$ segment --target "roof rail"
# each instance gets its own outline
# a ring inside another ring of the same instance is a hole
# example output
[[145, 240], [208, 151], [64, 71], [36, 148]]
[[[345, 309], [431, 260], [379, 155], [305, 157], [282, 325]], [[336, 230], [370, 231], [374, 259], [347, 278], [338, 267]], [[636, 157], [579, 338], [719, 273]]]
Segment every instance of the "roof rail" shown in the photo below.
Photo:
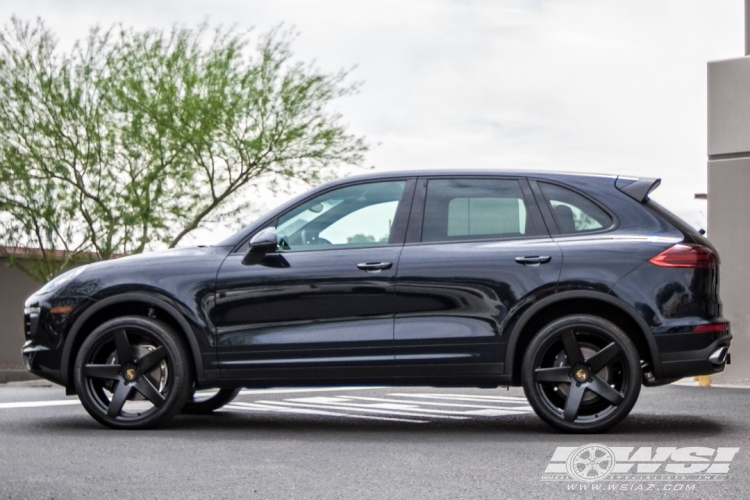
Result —
[[648, 195], [660, 185], [662, 179], [656, 178], [639, 178], [637, 179], [625, 177], [618, 177], [615, 182], [615, 186], [619, 190], [640, 203], [644, 203], [649, 200]]

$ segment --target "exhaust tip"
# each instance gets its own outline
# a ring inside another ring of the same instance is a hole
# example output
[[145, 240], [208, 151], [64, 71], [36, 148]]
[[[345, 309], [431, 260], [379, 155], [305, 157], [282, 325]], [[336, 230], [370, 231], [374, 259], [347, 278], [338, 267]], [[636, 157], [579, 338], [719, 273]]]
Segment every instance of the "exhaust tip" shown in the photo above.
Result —
[[728, 353], [728, 347], [725, 346], [718, 349], [711, 354], [708, 359], [713, 364], [718, 366], [724, 364], [727, 359]]

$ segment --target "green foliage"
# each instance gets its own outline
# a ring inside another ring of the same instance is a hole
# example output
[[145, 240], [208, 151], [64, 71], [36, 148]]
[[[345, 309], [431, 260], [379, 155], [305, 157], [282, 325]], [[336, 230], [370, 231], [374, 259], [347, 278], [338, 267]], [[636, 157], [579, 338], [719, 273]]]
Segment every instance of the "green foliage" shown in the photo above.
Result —
[[356, 234], [347, 238], [347, 244], [370, 243], [376, 242], [383, 243], [388, 243], [389, 235], [382, 236], [376, 240], [375, 236], [371, 235], [360, 234]]
[[358, 234], [353, 235], [347, 238], [347, 243], [351, 244], [362, 243], [368, 243], [375, 242], [375, 237], [372, 235]]
[[185, 235], [210, 219], [222, 220], [247, 210], [255, 189], [283, 189], [290, 178], [312, 184], [330, 177], [341, 164], [361, 164], [366, 147], [362, 139], [348, 134], [339, 115], [328, 110], [331, 101], [356, 91], [355, 85], [345, 85], [346, 73], [325, 74], [310, 65], [294, 62], [290, 50], [291, 33], [274, 30], [260, 38], [256, 49], [250, 50], [250, 34], [217, 28], [210, 37], [206, 28], [139, 32], [118, 27], [105, 31], [94, 29], [69, 52], [61, 53], [51, 32], [39, 21], [34, 25], [14, 19], [0, 34], [0, 239], [4, 245], [40, 249], [33, 257], [14, 260], [29, 274], [43, 281], [78, 259], [107, 259], [116, 254], [138, 253], [155, 245], [175, 246]]

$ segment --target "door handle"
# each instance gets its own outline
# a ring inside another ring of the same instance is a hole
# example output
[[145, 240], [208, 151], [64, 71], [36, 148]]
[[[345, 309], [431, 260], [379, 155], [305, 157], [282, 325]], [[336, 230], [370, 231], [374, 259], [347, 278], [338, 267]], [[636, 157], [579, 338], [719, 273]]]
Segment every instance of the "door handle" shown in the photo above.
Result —
[[369, 273], [377, 273], [383, 270], [386, 270], [391, 268], [393, 264], [390, 262], [381, 262], [377, 263], [361, 263], [357, 265], [358, 268], [365, 271]]
[[535, 267], [541, 264], [545, 264], [551, 261], [551, 256], [521, 256], [515, 258], [515, 261], [520, 264], [527, 266]]

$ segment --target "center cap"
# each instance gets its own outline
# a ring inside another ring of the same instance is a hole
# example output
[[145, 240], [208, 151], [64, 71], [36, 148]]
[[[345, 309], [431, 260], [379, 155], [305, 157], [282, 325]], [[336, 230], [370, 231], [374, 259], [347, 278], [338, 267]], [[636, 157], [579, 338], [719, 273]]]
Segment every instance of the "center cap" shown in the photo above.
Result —
[[132, 381], [136, 379], [137, 375], [137, 370], [133, 367], [127, 367], [124, 371], [124, 378], [129, 381]]
[[588, 378], [588, 371], [584, 368], [577, 368], [575, 372], [574, 373], [574, 377], [575, 377], [577, 381], [582, 382], [586, 381]]

